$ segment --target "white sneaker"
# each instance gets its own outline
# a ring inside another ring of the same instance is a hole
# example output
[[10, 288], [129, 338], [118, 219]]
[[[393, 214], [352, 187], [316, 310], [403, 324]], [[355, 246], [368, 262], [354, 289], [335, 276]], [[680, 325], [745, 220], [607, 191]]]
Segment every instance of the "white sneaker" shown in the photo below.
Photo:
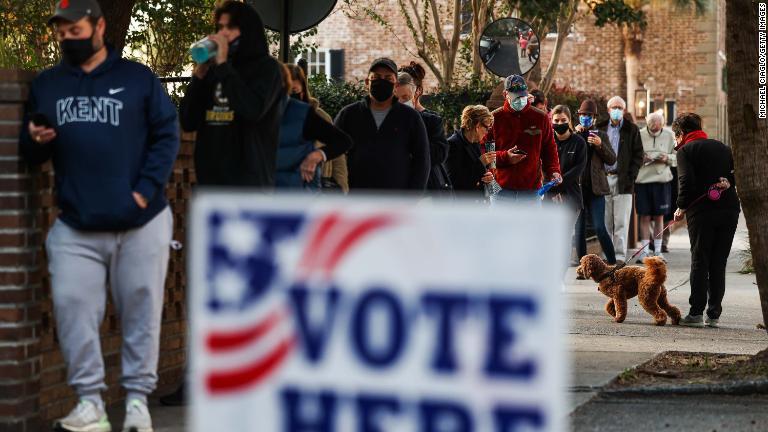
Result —
[[660, 258], [665, 264], [667, 261], [664, 256], [663, 253], [659, 252], [657, 253], [655, 253], [654, 256]]
[[636, 259], [636, 264], [643, 264], [644, 257], [645, 258], [651, 256], [651, 254], [647, 252], [642, 252]]
[[54, 423], [54, 430], [59, 431], [82, 432], [111, 432], [111, 427], [104, 409], [89, 401], [84, 399], [79, 401], [78, 405], [65, 417], [58, 420]]
[[122, 431], [125, 432], [153, 432], [151, 419], [148, 408], [145, 403], [137, 399], [132, 399], [126, 403], [126, 415]]

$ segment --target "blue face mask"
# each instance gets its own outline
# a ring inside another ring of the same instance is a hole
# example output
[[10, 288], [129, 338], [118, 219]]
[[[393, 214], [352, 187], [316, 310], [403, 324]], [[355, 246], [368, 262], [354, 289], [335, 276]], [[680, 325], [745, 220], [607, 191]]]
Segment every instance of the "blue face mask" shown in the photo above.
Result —
[[623, 111], [624, 110], [615, 108], [610, 110], [610, 116], [613, 121], [619, 121], [622, 119], [623, 115]]
[[510, 106], [516, 111], [521, 111], [526, 106], [528, 102], [528, 98], [526, 97], [519, 97], [510, 102]]
[[593, 117], [591, 116], [586, 115], [582, 115], [578, 117], [581, 125], [586, 128], [590, 128], [592, 126], [593, 122]]

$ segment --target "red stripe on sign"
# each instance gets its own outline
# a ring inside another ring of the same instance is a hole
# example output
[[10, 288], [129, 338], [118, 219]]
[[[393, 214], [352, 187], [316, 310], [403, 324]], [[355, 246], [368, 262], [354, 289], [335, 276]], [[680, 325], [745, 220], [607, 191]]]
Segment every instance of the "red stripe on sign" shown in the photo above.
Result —
[[296, 339], [292, 337], [283, 341], [279, 346], [260, 361], [251, 364], [239, 369], [225, 372], [213, 372], [208, 375], [206, 384], [209, 392], [214, 394], [232, 392], [244, 389], [252, 386], [273, 373], [279, 365], [283, 362], [294, 347]]
[[357, 222], [342, 238], [328, 256], [322, 268], [329, 274], [332, 272], [347, 252], [368, 233], [390, 224], [393, 218], [387, 215], [383, 215], [370, 218]]
[[306, 248], [300, 262], [300, 268], [307, 271], [311, 270], [316, 260], [319, 247], [324, 242], [332, 228], [339, 222], [340, 218], [339, 213], [333, 213], [321, 219], [310, 240]]
[[262, 337], [277, 325], [281, 319], [285, 317], [286, 311], [282, 309], [278, 309], [269, 314], [266, 318], [255, 325], [249, 328], [242, 330], [230, 332], [211, 332], [208, 336], [206, 342], [207, 346], [210, 351], [227, 351], [239, 348], [252, 342]]

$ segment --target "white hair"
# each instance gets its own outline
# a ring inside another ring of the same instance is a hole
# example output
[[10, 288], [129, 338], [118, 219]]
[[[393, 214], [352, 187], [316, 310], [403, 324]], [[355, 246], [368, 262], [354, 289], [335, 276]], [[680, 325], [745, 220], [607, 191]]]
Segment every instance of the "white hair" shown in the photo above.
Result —
[[646, 118], [646, 123], [650, 125], [652, 123], [656, 121], [658, 121], [663, 127], [664, 123], [664, 119], [663, 110], [658, 110], [649, 114]]
[[610, 98], [607, 103], [607, 107], [610, 108], [613, 104], [614, 102], [618, 102], [622, 105], [623, 109], [626, 109], [626, 103], [624, 99], [619, 96], [615, 96], [611, 98]]

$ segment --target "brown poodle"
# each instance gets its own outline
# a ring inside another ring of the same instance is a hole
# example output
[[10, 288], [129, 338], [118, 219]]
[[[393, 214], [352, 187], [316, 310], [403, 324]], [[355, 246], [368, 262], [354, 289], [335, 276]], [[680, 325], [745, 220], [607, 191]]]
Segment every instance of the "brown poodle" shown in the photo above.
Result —
[[616, 271], [611, 275], [607, 275], [614, 267], [607, 264], [597, 255], [591, 254], [583, 257], [577, 270], [577, 274], [586, 278], [590, 278], [599, 283], [598, 290], [610, 298], [605, 306], [606, 312], [614, 318], [615, 322], [620, 323], [625, 320], [627, 312], [627, 300], [637, 295], [640, 304], [644, 310], [653, 316], [656, 325], [665, 325], [669, 314], [673, 325], [678, 325], [681, 317], [680, 310], [668, 302], [666, 289], [664, 285], [666, 278], [666, 265], [660, 257], [648, 257], [643, 260], [647, 268], [636, 266], [626, 266]]

